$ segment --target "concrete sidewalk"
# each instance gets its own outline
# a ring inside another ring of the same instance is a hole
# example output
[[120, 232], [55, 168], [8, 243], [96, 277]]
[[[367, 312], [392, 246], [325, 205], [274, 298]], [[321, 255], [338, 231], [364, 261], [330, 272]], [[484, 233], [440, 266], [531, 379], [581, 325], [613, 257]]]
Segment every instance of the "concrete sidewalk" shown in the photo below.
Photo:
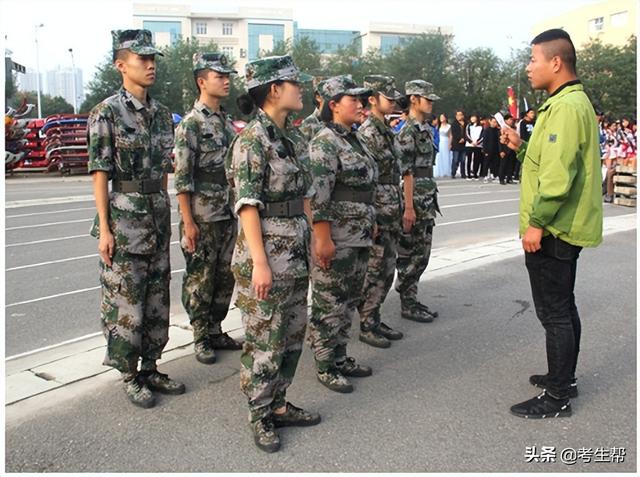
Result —
[[[52, 391], [76, 382], [86, 380], [104, 374], [117, 381], [119, 374], [114, 370], [101, 365], [105, 352], [105, 345], [103, 336], [94, 336], [89, 338], [53, 346], [41, 351], [26, 353], [5, 361], [6, 407], [32, 397]], [[433, 280], [466, 270], [520, 255], [522, 252], [520, 239], [507, 237], [501, 240], [454, 249], [440, 248], [433, 251], [428, 270], [423, 279]], [[193, 337], [188, 318], [185, 313], [171, 316], [170, 338], [160, 364], [166, 363], [193, 353], [192, 345]], [[636, 229], [636, 214], [605, 218], [604, 235]], [[232, 308], [223, 324], [223, 329], [236, 339], [244, 337], [239, 310]]]

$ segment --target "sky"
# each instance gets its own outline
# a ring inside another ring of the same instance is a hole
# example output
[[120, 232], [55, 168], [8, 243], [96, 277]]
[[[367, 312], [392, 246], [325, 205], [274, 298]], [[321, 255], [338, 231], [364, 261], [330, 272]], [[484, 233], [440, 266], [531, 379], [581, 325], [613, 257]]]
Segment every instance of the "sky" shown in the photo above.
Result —
[[[370, 22], [394, 22], [449, 26], [453, 28], [456, 46], [463, 50], [478, 47], [491, 47], [500, 57], [508, 57], [512, 48], [520, 48], [530, 41], [534, 24], [542, 19], [574, 9], [598, 0], [544, 0], [528, 1], [506, 0], [365, 0], [357, 1], [335, 0], [237, 0], [147, 1], [140, 0], [136, 3], [150, 3], [191, 4], [194, 11], [227, 11], [239, 7], [261, 6], [290, 8], [300, 28], [348, 29], [366, 30]], [[82, 69], [85, 84], [93, 77], [96, 67], [111, 49], [111, 29], [132, 28], [132, 0], [0, 0], [0, 23], [2, 27], [2, 46], [11, 51], [13, 60], [29, 68], [36, 68], [35, 25], [44, 24], [38, 31], [40, 70], [45, 72], [58, 66], [71, 67], [71, 59], [68, 49], [72, 47], [76, 66]]]

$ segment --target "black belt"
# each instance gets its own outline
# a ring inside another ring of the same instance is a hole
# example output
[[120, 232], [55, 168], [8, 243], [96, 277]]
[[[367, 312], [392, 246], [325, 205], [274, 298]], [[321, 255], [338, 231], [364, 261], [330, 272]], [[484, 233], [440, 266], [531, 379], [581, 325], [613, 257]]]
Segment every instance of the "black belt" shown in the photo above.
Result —
[[373, 204], [375, 197], [375, 190], [365, 191], [355, 190], [345, 186], [335, 185], [331, 198], [334, 201], [343, 201], [358, 202], [368, 204]]
[[131, 193], [136, 193], [146, 194], [157, 193], [163, 190], [163, 179], [154, 180], [148, 179], [146, 180], [114, 180], [112, 184], [112, 192]]
[[223, 169], [218, 170], [214, 172], [211, 172], [200, 169], [196, 169], [194, 173], [194, 180], [201, 182], [218, 184], [221, 185], [228, 185], [228, 182], [225, 173]]
[[304, 215], [304, 202], [303, 198], [297, 198], [292, 200], [277, 202], [268, 202], [264, 204], [265, 206], [264, 210], [260, 211], [260, 215], [263, 217], [294, 217]]
[[378, 184], [389, 185], [398, 185], [400, 182], [400, 175], [398, 174], [389, 174], [387, 175], [379, 175], [378, 180]]
[[414, 177], [421, 178], [433, 178], [433, 168], [432, 166], [429, 166], [425, 167], [416, 167], [414, 174]]

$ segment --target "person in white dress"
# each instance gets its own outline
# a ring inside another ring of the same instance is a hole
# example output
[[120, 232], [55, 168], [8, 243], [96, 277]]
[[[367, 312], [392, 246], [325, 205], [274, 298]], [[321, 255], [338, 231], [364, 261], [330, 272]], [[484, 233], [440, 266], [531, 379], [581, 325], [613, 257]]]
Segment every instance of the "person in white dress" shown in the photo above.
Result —
[[439, 136], [439, 150], [436, 157], [436, 165], [434, 173], [434, 177], [447, 177], [451, 175], [452, 157], [450, 148], [451, 140], [451, 126], [448, 122], [448, 118], [445, 114], [441, 114], [439, 118], [439, 126], [438, 130]]

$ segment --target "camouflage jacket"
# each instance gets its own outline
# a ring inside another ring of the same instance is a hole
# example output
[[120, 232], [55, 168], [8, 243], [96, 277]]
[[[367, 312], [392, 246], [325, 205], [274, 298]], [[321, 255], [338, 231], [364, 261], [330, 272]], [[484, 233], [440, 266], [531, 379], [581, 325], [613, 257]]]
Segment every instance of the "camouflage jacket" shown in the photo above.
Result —
[[314, 222], [325, 221], [331, 222], [331, 231], [332, 239], [337, 246], [366, 247], [372, 245], [373, 228], [375, 221], [375, 205], [360, 202], [340, 201], [332, 201], [332, 194], [336, 185], [360, 191], [375, 191], [378, 174], [376, 162], [361, 141], [357, 132], [347, 130], [343, 127], [332, 123], [320, 131], [312, 140], [309, 145], [311, 170], [313, 178], [313, 185], [316, 193], [311, 202]]
[[400, 170], [396, 138], [391, 129], [383, 122], [371, 114], [358, 130], [361, 138], [367, 148], [371, 153], [376, 161], [379, 173], [379, 178], [384, 176], [397, 178], [397, 184], [384, 184], [378, 183], [376, 190], [376, 220], [380, 228], [397, 232], [401, 231], [402, 201], [402, 196], [400, 188]]
[[[433, 167], [435, 163], [435, 152], [431, 125], [427, 123], [418, 123], [413, 117], [409, 117], [404, 124], [397, 136], [397, 141], [400, 154], [400, 166], [402, 175], [413, 175], [417, 167]], [[414, 206], [418, 220], [433, 220], [436, 216], [436, 212], [440, 212], [437, 201], [437, 184], [433, 178], [415, 178], [414, 185]]]
[[[296, 143], [299, 139], [278, 128], [265, 112], [259, 109], [257, 115], [234, 140], [226, 158], [227, 177], [233, 180], [236, 201], [234, 209], [236, 213], [245, 205], [255, 206], [262, 211], [265, 203], [286, 201], [298, 198], [310, 198], [313, 194], [311, 180], [303, 160], [298, 158], [296, 151], [304, 146]], [[274, 280], [300, 278], [308, 276], [310, 253], [310, 225], [305, 215], [295, 217], [262, 217], [261, 222], [263, 242]], [[235, 273], [250, 279], [252, 272], [253, 264], [241, 223], [232, 261], [232, 268]]]
[[303, 120], [299, 127], [300, 132], [307, 141], [311, 141], [318, 132], [325, 127], [324, 123], [320, 119], [320, 112], [317, 108], [314, 112]]
[[[106, 99], [91, 110], [88, 121], [88, 149], [89, 155], [88, 172], [101, 171], [107, 172], [110, 180], [158, 180], [171, 171], [171, 153], [173, 146], [173, 127], [171, 113], [167, 108], [152, 98], [148, 98], [148, 105], [144, 105], [122, 87], [118, 93]], [[170, 235], [170, 201], [166, 191], [148, 194], [111, 192], [109, 196], [109, 223], [117, 246], [132, 254], [153, 254], [156, 250], [158, 234]], [[99, 236], [98, 219], [97, 215], [90, 233], [95, 237]]]
[[229, 119], [223, 112], [217, 113], [212, 111], [203, 103], [196, 101], [192, 110], [186, 114], [176, 129], [175, 138], [175, 167], [174, 180], [177, 193], [191, 193], [191, 211], [196, 223], [221, 221], [231, 218], [229, 190], [228, 184], [223, 185], [198, 179], [197, 172], [202, 171], [208, 173], [221, 173], [224, 178], [224, 162], [226, 153], [235, 134]]

